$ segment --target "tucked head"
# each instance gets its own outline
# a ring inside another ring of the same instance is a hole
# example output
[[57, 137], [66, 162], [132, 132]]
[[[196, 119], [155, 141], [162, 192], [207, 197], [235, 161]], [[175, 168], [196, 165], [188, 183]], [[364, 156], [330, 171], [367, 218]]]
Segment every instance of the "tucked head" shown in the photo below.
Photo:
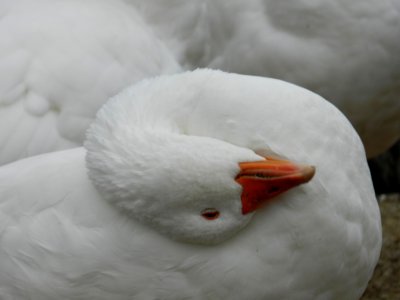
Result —
[[[250, 221], [255, 212], [271, 199], [287, 190], [310, 180], [314, 173], [314, 167], [298, 164], [285, 159], [270, 156], [264, 151], [262, 155], [256, 153], [255, 149], [235, 142], [229, 137], [232, 133], [216, 127], [214, 133], [200, 132], [207, 129], [207, 114], [201, 112], [203, 120], [198, 120], [199, 102], [203, 100], [211, 103], [204, 83], [210, 70], [205, 70], [146, 81], [118, 95], [104, 106], [99, 112], [96, 120], [90, 128], [85, 145], [88, 151], [87, 162], [90, 177], [96, 187], [106, 199], [136, 220], [152, 227], [159, 232], [179, 241], [207, 244], [219, 243], [233, 236]], [[229, 113], [232, 108], [229, 99], [215, 100], [217, 104], [214, 109], [223, 110], [223, 104], [227, 105], [225, 118], [233, 118]], [[217, 72], [220, 77], [226, 73]], [[248, 132], [249, 136], [255, 132]]]

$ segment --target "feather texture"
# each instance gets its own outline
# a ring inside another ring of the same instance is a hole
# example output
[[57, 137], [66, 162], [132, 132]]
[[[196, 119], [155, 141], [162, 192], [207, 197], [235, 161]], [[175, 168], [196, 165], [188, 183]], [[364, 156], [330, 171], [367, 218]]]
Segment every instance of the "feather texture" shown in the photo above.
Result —
[[[104, 106], [90, 130], [86, 147], [47, 154], [22, 160], [0, 168], [0, 298], [26, 299], [277, 299], [358, 299], [365, 288], [378, 259], [381, 242], [380, 217], [360, 139], [342, 114], [322, 98], [302, 88], [277, 80], [224, 73], [210, 70], [198, 71], [148, 80], [123, 92]], [[242, 216], [240, 208], [241, 188], [233, 181], [241, 160], [255, 161], [261, 158], [252, 151], [260, 148], [269, 149], [290, 159], [315, 164], [317, 172], [313, 180], [278, 197], [274, 202], [253, 214]], [[221, 217], [216, 221], [203, 220], [195, 213], [210, 205], [221, 205]], [[154, 143], [155, 133], [166, 138], [168, 143]], [[151, 218], [141, 218], [145, 213]]]

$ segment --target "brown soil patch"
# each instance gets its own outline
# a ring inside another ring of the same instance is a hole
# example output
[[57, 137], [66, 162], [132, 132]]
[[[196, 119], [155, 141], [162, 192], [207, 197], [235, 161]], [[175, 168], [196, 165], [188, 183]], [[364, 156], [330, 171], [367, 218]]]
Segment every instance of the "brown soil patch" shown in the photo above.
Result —
[[400, 299], [400, 194], [394, 194], [381, 197], [380, 206], [382, 216], [383, 236], [383, 243], [381, 255], [373, 276], [363, 297], [362, 300], [393, 300]]

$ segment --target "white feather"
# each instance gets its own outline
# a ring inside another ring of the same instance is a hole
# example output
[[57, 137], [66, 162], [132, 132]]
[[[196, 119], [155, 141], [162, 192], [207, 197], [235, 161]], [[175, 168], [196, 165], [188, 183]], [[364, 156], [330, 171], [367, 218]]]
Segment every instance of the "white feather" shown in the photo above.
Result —
[[174, 73], [181, 70], [172, 55], [132, 7], [125, 4], [121, 1], [92, 0], [86, 1], [63, 1], [39, 0], [34, 2], [26, 0], [9, 0], [0, 2], [0, 145], [0, 165], [23, 157], [82, 145], [86, 129], [103, 103], [123, 88], [145, 77], [168, 73]]
[[[106, 104], [100, 112], [88, 135], [87, 150], [80, 148], [33, 157], [0, 167], [0, 297], [7, 299], [218, 299], [358, 299], [365, 288], [378, 259], [381, 243], [380, 217], [361, 141], [349, 123], [339, 111], [319, 96], [299, 87], [277, 80], [224, 73], [210, 70], [198, 71], [148, 80], [122, 93]], [[253, 151], [264, 147], [293, 160], [315, 165], [317, 171], [312, 181], [283, 194], [274, 202], [256, 213], [244, 216], [239, 213], [241, 188], [234, 181], [239, 161], [260, 159]], [[198, 212], [210, 204], [222, 206], [221, 217], [217, 222], [199, 221]], [[163, 143], [157, 143], [155, 137], [160, 137]], [[89, 175], [85, 165], [85, 154]]]
[[400, 138], [400, 55], [400, 0], [360, 0], [356, 1], [338, 0], [331, 1], [317, 0], [280, 1], [270, 0], [254, 0], [178, 1], [174, 6], [162, 1], [125, 0], [134, 4], [147, 21], [175, 54], [179, 61], [188, 68], [199, 67], [208, 67], [232, 72], [277, 78], [297, 84], [318, 93], [338, 107], [349, 119], [363, 140], [368, 156], [372, 157], [384, 151]]

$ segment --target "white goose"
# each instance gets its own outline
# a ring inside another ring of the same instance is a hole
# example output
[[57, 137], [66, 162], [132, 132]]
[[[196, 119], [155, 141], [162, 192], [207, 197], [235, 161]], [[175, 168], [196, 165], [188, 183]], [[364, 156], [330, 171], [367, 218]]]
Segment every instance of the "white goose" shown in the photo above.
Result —
[[400, 136], [400, 0], [334, 0], [330, 1], [320, 0], [279, 1], [273, 0], [250, 0], [178, 1], [174, 6], [161, 0], [146, 1], [136, 0], [126, 0], [127, 3], [133, 3], [148, 22], [173, 51], [181, 63], [189, 68], [208, 67], [239, 73], [279, 78], [307, 88], [319, 94], [336, 105], [349, 119], [363, 140], [368, 156], [372, 157], [388, 149]]
[[[85, 147], [28, 158], [0, 168], [0, 299], [160, 299], [167, 300], [196, 299], [358, 299], [365, 288], [378, 259], [381, 243], [380, 217], [360, 139], [342, 114], [319, 96], [304, 89], [278, 80], [231, 74], [209, 70], [198, 71], [147, 80], [125, 91], [103, 106], [88, 133]], [[291, 160], [316, 166], [316, 174], [310, 182], [280, 195], [267, 205], [261, 205], [271, 197], [310, 179], [315, 171], [312, 167], [277, 158], [276, 153]], [[275, 158], [261, 157], [273, 153]]]
[[0, 3], [0, 165], [23, 157], [82, 145], [86, 129], [103, 103], [123, 88], [141, 79], [165, 73], [175, 73], [181, 69], [169, 51], [147, 26], [132, 6], [128, 6], [121, 1], [95, 0], [80, 1], [26, 0], [5, 0]]

